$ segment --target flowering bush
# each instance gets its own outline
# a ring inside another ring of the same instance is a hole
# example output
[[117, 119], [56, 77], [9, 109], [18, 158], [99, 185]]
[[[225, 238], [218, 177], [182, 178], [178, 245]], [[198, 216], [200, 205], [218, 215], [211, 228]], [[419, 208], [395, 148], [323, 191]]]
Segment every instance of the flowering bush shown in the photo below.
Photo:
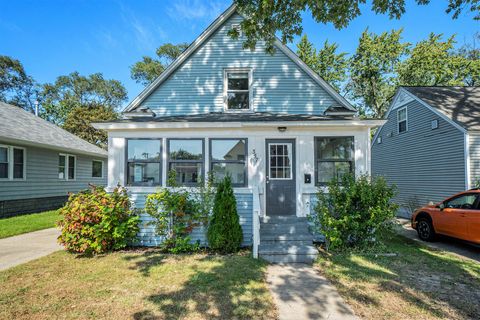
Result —
[[117, 250], [126, 247], [131, 240], [135, 237], [138, 230], [138, 222], [139, 218], [130, 208], [130, 202], [125, 189], [118, 187], [111, 193], [107, 193], [103, 187], [91, 186], [88, 190], [82, 191], [76, 194], [71, 194], [65, 206], [58, 211], [63, 217], [57, 224], [61, 229], [61, 234], [57, 240], [69, 251], [83, 254], [102, 253], [113, 250]]
[[315, 213], [311, 218], [318, 232], [324, 235], [326, 239], [327, 249], [339, 250], [351, 247], [363, 247], [377, 243], [380, 234], [391, 226], [398, 206], [391, 201], [395, 193], [395, 187], [389, 187], [384, 178], [371, 179], [367, 176], [362, 176], [357, 179], [352, 175], [347, 175], [341, 181], [335, 180], [331, 181], [328, 186], [328, 193], [320, 189], [317, 195], [318, 202], [314, 209]]

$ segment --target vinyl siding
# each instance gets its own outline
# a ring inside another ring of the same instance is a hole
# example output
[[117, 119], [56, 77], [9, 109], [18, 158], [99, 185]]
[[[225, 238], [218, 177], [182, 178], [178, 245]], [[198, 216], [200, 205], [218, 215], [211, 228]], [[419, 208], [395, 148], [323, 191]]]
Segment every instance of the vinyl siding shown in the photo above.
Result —
[[224, 68], [251, 68], [253, 72], [253, 106], [255, 111], [264, 112], [299, 114], [322, 114], [325, 109], [335, 103], [332, 97], [303, 71], [288, 57], [279, 50], [273, 55], [266, 53], [264, 44], [259, 43], [254, 52], [242, 48], [243, 37], [236, 40], [231, 39], [227, 34], [233, 24], [239, 24], [243, 18], [236, 13], [227, 21], [163, 83], [140, 105], [148, 107], [158, 115], [172, 115], [193, 114], [213, 112], [223, 112], [224, 108], [223, 99]]
[[[242, 246], [248, 246], [252, 244], [252, 226], [253, 204], [253, 194], [236, 194], [237, 206], [237, 211], [239, 215], [240, 224], [241, 224], [243, 232], [243, 239]], [[156, 246], [160, 245], [162, 241], [162, 237], [158, 236], [155, 231], [155, 226], [152, 224], [154, 220], [152, 217], [145, 213], [141, 213], [140, 230], [137, 236], [137, 240], [134, 245], [143, 246]], [[142, 210], [145, 204], [145, 200], [148, 193], [130, 193], [130, 197], [133, 202], [136, 209]], [[191, 236], [192, 242], [199, 242], [205, 246], [206, 242], [205, 231], [203, 227], [197, 227], [192, 231]]]
[[480, 132], [472, 131], [468, 132], [469, 139], [470, 171], [470, 183], [471, 187], [475, 187], [478, 181], [480, 183]]
[[[26, 180], [0, 180], [0, 201], [59, 196], [64, 196], [71, 192], [77, 192], [87, 188], [89, 183], [105, 186], [107, 182], [107, 159], [100, 157], [96, 158], [82, 155], [76, 155], [76, 180], [68, 181], [58, 179], [58, 155], [63, 152], [46, 149], [18, 145], [14, 145], [0, 141], [1, 144], [23, 147], [26, 149]], [[92, 178], [92, 159], [104, 161], [104, 178]]]
[[[465, 189], [464, 133], [423, 105], [415, 100], [406, 104], [408, 117], [408, 132], [399, 134], [397, 128], [397, 109], [391, 111], [386, 123], [382, 128], [378, 136], [382, 138], [382, 144], [372, 141], [372, 172], [374, 176], [379, 175], [384, 176], [390, 184], [395, 184], [398, 189], [398, 194], [394, 200], [402, 207], [407, 208], [412, 206], [416, 207], [432, 201], [436, 202], [455, 193]], [[439, 128], [431, 130], [431, 121], [437, 119], [439, 122]], [[391, 133], [391, 137], [387, 136]]]

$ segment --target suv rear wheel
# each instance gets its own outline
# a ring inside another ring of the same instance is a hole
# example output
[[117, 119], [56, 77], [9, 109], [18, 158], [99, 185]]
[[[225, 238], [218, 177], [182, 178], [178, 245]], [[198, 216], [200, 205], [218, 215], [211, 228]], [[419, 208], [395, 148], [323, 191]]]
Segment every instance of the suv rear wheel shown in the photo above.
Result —
[[417, 220], [417, 232], [420, 239], [424, 241], [434, 241], [436, 235], [432, 223], [429, 219], [422, 217]]

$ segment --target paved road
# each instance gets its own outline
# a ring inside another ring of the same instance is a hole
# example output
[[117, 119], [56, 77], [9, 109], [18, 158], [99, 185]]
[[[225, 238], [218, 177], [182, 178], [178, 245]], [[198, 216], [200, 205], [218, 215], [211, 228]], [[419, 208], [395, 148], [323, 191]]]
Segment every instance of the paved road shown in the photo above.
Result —
[[339, 319], [346, 320], [357, 319], [351, 309], [340, 296], [335, 287], [316, 270], [311, 265], [295, 264], [276, 264], [268, 266], [267, 273], [267, 282], [271, 291], [279, 312], [279, 320], [286, 320], [327, 319], [332, 320]]
[[0, 239], [0, 271], [44, 256], [63, 248], [57, 243], [57, 237], [59, 236], [59, 232], [56, 228], [51, 228], [2, 239]]
[[402, 235], [419, 242], [430, 247], [450, 252], [462, 258], [476, 260], [474, 261], [480, 262], [480, 246], [476, 246], [463, 241], [448, 237], [440, 236], [437, 241], [433, 242], [425, 242], [419, 239], [416, 231], [410, 227], [410, 221], [406, 219], [399, 218], [398, 221], [400, 225], [398, 232]]

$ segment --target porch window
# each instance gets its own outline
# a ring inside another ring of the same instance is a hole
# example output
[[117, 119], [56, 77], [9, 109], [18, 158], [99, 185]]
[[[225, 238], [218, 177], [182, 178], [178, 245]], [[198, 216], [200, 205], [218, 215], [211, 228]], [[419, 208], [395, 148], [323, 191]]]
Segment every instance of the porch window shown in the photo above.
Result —
[[320, 186], [325, 185], [333, 179], [335, 178], [341, 180], [343, 176], [354, 172], [354, 137], [315, 137], [315, 163], [316, 185]]
[[407, 121], [407, 111], [406, 107], [399, 109], [397, 112], [398, 129], [398, 133], [402, 133], [407, 131], [408, 130]]
[[249, 110], [251, 101], [250, 102], [251, 90], [251, 70], [226, 70], [225, 73], [224, 85], [225, 91], [225, 104], [226, 110], [232, 111]]
[[9, 148], [5, 146], [0, 146], [0, 179], [8, 179], [9, 177]]
[[247, 167], [246, 163], [247, 153], [247, 139], [210, 139], [210, 169], [213, 173], [216, 181], [221, 181], [228, 173], [232, 179], [232, 185], [235, 187], [245, 187], [247, 184]]
[[58, 176], [59, 179], [66, 180], [75, 180], [76, 176], [76, 156], [72, 155], [64, 154], [59, 154]]
[[168, 139], [168, 171], [175, 170], [177, 183], [183, 186], [196, 186], [204, 171], [204, 139]]
[[161, 184], [161, 140], [157, 139], [127, 139], [127, 185], [134, 186], [155, 186]]

